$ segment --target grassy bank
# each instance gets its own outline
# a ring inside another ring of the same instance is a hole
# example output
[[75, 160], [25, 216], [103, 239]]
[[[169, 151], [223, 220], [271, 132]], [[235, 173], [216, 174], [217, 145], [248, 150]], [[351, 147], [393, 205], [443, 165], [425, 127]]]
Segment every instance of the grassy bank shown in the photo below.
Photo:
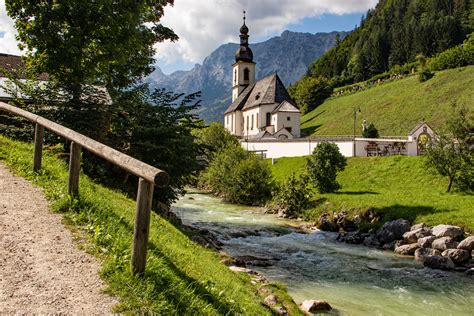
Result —
[[[304, 215], [310, 219], [316, 219], [321, 213], [344, 210], [354, 213], [372, 209], [384, 214], [384, 220], [403, 218], [416, 222], [424, 222], [431, 225], [440, 224], [449, 224], [460, 225], [474, 232], [474, 196], [460, 193], [445, 193], [448, 182], [446, 178], [439, 177], [427, 171], [423, 157], [409, 157], [397, 156], [395, 157], [383, 157], [349, 158], [347, 168], [338, 176], [338, 180], [342, 185], [340, 192], [329, 194], [315, 194], [318, 204], [315, 208], [308, 210]], [[306, 168], [306, 158], [302, 157], [278, 159], [276, 164], [272, 166], [272, 171], [276, 181], [282, 182], [292, 171], [303, 172]]]
[[390, 136], [397, 135], [406, 136], [423, 117], [434, 129], [440, 128], [445, 121], [446, 115], [451, 109], [451, 103], [456, 102], [474, 110], [474, 65], [468, 67], [437, 72], [433, 78], [426, 82], [420, 83], [417, 76], [412, 76], [404, 79], [383, 84], [355, 94], [330, 99], [314, 110], [301, 118], [302, 130], [306, 135], [353, 135], [353, 108], [361, 107], [361, 112], [357, 117], [357, 133], [361, 134], [361, 128], [364, 116], [368, 123], [374, 123], [381, 136]]
[[[121, 302], [116, 308], [116, 312], [151, 312], [174, 315], [206, 315], [229, 314], [264, 315], [271, 312], [260, 304], [263, 299], [258, 296], [256, 287], [251, 285], [249, 276], [245, 274], [236, 274], [220, 263], [219, 255], [192, 242], [179, 230], [158, 215], [152, 213], [147, 269], [143, 278], [133, 277], [129, 269], [133, 234], [135, 202], [127, 198], [123, 194], [108, 189], [96, 184], [85, 176], [80, 177], [80, 200], [71, 200], [67, 194], [67, 165], [45, 149], [43, 160], [43, 168], [39, 174], [32, 173], [32, 145], [13, 141], [0, 136], [0, 161], [8, 165], [20, 175], [32, 181], [43, 189], [54, 210], [64, 212], [65, 222], [86, 232], [88, 249], [104, 261], [100, 275], [108, 283], [108, 292], [119, 297]], [[292, 303], [288, 303], [288, 308], [297, 311], [297, 307]]]

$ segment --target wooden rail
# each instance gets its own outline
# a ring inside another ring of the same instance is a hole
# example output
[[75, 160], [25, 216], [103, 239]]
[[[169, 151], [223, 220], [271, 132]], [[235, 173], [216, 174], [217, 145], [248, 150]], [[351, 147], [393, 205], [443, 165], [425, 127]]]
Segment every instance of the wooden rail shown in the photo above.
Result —
[[139, 177], [139, 184], [137, 196], [136, 211], [131, 267], [134, 274], [141, 274], [145, 271], [147, 246], [149, 232], [150, 216], [154, 186], [161, 187], [167, 186], [169, 181], [169, 175], [164, 171], [154, 167], [120, 152], [72, 130], [37, 115], [2, 102], [0, 102], [0, 110], [22, 117], [34, 123], [35, 127], [33, 170], [36, 171], [41, 170], [42, 152], [44, 133], [44, 128], [71, 141], [70, 153], [68, 187], [68, 193], [73, 196], [79, 196], [79, 177], [81, 162], [81, 153], [83, 148], [104, 159]]

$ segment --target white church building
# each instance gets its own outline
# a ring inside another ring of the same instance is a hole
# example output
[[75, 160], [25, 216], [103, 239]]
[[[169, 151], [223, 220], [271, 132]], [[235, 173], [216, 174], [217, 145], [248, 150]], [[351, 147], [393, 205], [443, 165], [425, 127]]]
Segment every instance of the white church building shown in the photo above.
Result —
[[292, 99], [278, 75], [273, 74], [258, 81], [255, 80], [256, 64], [253, 60], [253, 53], [248, 44], [249, 30], [245, 23], [245, 16], [244, 22], [240, 30], [240, 46], [235, 55], [236, 61], [233, 65], [232, 94], [232, 103], [224, 113], [224, 126], [232, 134], [243, 139], [262, 139], [266, 138], [281, 139], [292, 139], [300, 137], [300, 121], [301, 113]]

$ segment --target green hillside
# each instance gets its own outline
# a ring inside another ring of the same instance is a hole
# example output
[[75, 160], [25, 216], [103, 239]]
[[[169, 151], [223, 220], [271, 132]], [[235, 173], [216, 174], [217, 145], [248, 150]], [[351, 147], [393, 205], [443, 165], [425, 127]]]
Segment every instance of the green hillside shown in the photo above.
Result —
[[[415, 157], [396, 156], [392, 157], [379, 157], [349, 158], [347, 168], [337, 176], [342, 187], [341, 191], [330, 194], [321, 194], [315, 193], [316, 206], [304, 214], [306, 218], [316, 220], [321, 213], [327, 212], [331, 213], [345, 210], [353, 214], [371, 209], [383, 214], [385, 222], [392, 219], [404, 218], [414, 222], [424, 222], [431, 225], [442, 224], [450, 224], [463, 226], [469, 230], [474, 232], [474, 219], [472, 207], [474, 203], [474, 196], [455, 192], [446, 194], [447, 179], [427, 172], [424, 157]], [[292, 172], [302, 173], [306, 168], [306, 157], [280, 158], [276, 164], [271, 166], [275, 180], [282, 183]]]
[[441, 127], [454, 102], [458, 104], [463, 104], [474, 111], [474, 66], [469, 66], [464, 68], [452, 69], [436, 73], [432, 79], [426, 82], [420, 83], [417, 76], [412, 76], [404, 79], [383, 84], [351, 95], [331, 98], [314, 110], [303, 116], [301, 120], [303, 134], [308, 135], [353, 135], [353, 108], [361, 107], [361, 112], [357, 116], [357, 133], [361, 135], [361, 128], [364, 116], [369, 124], [374, 123], [381, 136], [406, 136], [413, 127], [423, 118], [435, 129]]

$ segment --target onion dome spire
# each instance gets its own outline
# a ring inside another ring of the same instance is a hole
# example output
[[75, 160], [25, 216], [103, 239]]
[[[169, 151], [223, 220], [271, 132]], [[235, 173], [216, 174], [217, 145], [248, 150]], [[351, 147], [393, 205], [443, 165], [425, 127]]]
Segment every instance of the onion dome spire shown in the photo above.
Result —
[[248, 34], [249, 30], [245, 23], [246, 19], [246, 11], [243, 11], [244, 14], [243, 19], [243, 24], [241, 28], [240, 29], [240, 46], [235, 55], [236, 61], [253, 62], [253, 53], [249, 47], [248, 40], [249, 36]]

